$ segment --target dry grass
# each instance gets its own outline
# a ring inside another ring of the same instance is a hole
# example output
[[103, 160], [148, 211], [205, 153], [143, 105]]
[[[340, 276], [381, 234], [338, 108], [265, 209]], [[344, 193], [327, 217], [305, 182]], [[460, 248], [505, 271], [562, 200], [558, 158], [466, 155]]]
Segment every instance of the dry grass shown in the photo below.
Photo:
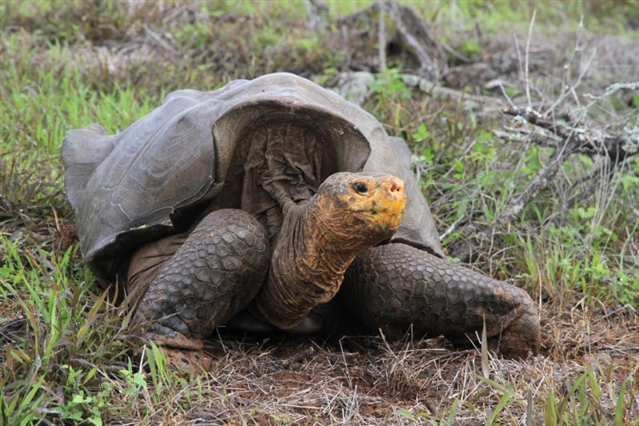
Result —
[[[508, 409], [499, 419], [505, 424], [525, 424], [529, 401], [535, 417], [530, 424], [544, 424], [543, 415], [548, 396], [554, 394], [558, 400], [575, 397], [574, 385], [586, 372], [599, 383], [608, 383], [601, 391], [601, 398], [590, 401], [597, 412], [589, 413], [593, 419], [613, 419], [619, 384], [627, 377], [636, 377], [639, 367], [635, 360], [639, 353], [639, 317], [632, 310], [606, 315], [574, 310], [568, 313], [556, 312], [551, 307], [544, 309], [545, 350], [542, 355], [523, 361], [504, 360], [490, 355], [488, 382], [481, 377], [481, 350], [455, 351], [443, 340], [424, 340], [387, 343], [382, 338], [352, 337], [332, 342], [316, 342], [305, 339], [275, 338], [237, 344], [235, 340], [223, 340], [224, 344], [235, 343], [224, 352], [220, 341], [212, 343], [212, 349], [218, 356], [210, 379], [225, 391], [225, 396], [211, 400], [188, 415], [204, 416], [202, 408], [214, 409], [233, 402], [239, 412], [234, 416], [225, 411], [234, 420], [250, 418], [259, 423], [273, 423], [281, 417], [294, 424], [348, 423], [371, 424], [383, 419], [393, 424], [445, 419], [452, 412], [456, 424], [485, 424], [504, 394], [511, 397]], [[628, 420], [639, 410], [636, 386], [628, 398]]]
[[[501, 424], [545, 424], [544, 413], [550, 394], [559, 401], [577, 399], [580, 386], [584, 387], [594, 411], [583, 417], [574, 412], [574, 421], [590, 418], [591, 423], [613, 421], [620, 383], [628, 377], [636, 377], [639, 367], [635, 361], [639, 351], [639, 317], [629, 308], [620, 312], [608, 313], [573, 310], [557, 312], [551, 306], [544, 309], [545, 350], [541, 355], [522, 361], [505, 360], [491, 355], [489, 359], [489, 381], [481, 376], [481, 350], [455, 351], [442, 339], [413, 341], [408, 335], [405, 341], [390, 343], [376, 337], [346, 337], [340, 340], [324, 341], [286, 336], [243, 337], [224, 334], [221, 340], [210, 341], [207, 349], [215, 355], [214, 367], [208, 376], [202, 379], [208, 389], [207, 395], [183, 412], [177, 411], [171, 415], [194, 422], [218, 420], [232, 424], [250, 423], [265, 424], [375, 424], [383, 420], [386, 424], [425, 423], [430, 420], [453, 420], [451, 424], [486, 424], [505, 394], [509, 397], [508, 407], [500, 417]], [[636, 387], [627, 390], [627, 419], [634, 419], [638, 408]], [[585, 378], [603, 384], [596, 399], [590, 383], [580, 383]], [[529, 405], [534, 417], [527, 423], [526, 416]]]

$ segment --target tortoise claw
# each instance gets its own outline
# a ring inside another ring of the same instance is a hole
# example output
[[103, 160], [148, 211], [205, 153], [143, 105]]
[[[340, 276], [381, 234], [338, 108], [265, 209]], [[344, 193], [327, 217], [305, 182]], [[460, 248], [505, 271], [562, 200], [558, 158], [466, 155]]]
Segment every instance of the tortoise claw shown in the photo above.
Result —
[[174, 368], [178, 371], [187, 374], [193, 374], [195, 375], [209, 372], [212, 367], [212, 358], [207, 354], [200, 350], [191, 350], [177, 349], [165, 347], [161, 347], [161, 349], [165, 355], [167, 366]]
[[160, 331], [161, 334], [150, 332], [146, 333], [146, 337], [155, 343], [161, 349], [165, 356], [167, 366], [181, 373], [188, 374], [200, 374], [210, 371], [212, 364], [212, 358], [203, 351], [204, 344], [202, 340], [191, 339], [178, 332], [174, 332], [167, 334]]

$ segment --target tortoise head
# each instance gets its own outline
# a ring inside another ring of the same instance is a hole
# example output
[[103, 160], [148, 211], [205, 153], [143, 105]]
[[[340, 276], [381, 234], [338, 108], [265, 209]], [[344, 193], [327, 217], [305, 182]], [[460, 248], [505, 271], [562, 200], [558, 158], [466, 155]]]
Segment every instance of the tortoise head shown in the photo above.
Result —
[[378, 173], [337, 173], [328, 177], [319, 188], [316, 196], [319, 210], [332, 230], [339, 234], [352, 234], [362, 240], [375, 239], [376, 243], [392, 236], [399, 226], [405, 209], [406, 199], [403, 181], [399, 178], [391, 175]]
[[316, 193], [307, 203], [301, 204], [288, 203], [284, 205], [285, 219], [273, 251], [269, 277], [256, 299], [256, 305], [260, 315], [270, 323], [282, 329], [291, 329], [298, 325], [316, 305], [329, 301], [338, 292], [344, 277], [344, 273], [355, 257], [364, 251], [392, 237], [400, 225], [406, 202], [403, 180], [391, 175], [367, 173], [337, 173], [328, 177], [319, 187]]

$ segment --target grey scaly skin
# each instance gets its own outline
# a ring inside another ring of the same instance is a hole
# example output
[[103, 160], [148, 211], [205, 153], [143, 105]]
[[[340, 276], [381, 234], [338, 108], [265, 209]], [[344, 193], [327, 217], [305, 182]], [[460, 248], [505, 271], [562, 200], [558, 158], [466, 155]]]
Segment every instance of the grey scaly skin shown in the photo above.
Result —
[[415, 334], [433, 337], [443, 335], [456, 345], [466, 345], [480, 335], [485, 324], [488, 338], [492, 346], [507, 357], [520, 357], [539, 350], [541, 337], [537, 311], [531, 298], [524, 290], [483, 275], [405, 244], [389, 244], [367, 250], [356, 258], [347, 271], [339, 296], [342, 304], [350, 309], [369, 330], [381, 329], [386, 336], [392, 339], [402, 337], [411, 327]]
[[238, 210], [225, 209], [213, 212], [204, 218], [172, 257], [164, 264], [139, 303], [135, 316], [135, 323], [144, 323], [148, 330], [147, 335], [158, 343], [180, 349], [201, 349], [203, 345], [202, 339], [209, 336], [217, 325], [225, 323], [236, 313], [245, 308], [258, 292], [267, 272], [270, 257], [267, 236], [262, 226], [248, 213]]

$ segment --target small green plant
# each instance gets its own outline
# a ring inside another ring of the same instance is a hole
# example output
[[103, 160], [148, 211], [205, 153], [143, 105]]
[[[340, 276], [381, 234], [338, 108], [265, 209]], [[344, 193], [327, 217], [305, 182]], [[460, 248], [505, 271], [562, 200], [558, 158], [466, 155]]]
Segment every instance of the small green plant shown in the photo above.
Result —
[[290, 420], [286, 417], [274, 414], [270, 414], [269, 417], [277, 424], [286, 424], [290, 423]]
[[[545, 425], [583, 425], [587, 424], [602, 425], [614, 424], [619, 426], [631, 424], [636, 425], [638, 420], [630, 417], [631, 413], [626, 404], [629, 400], [627, 390], [635, 381], [632, 377], [624, 379], [617, 389], [602, 389], [598, 376], [602, 372], [597, 372], [588, 366], [586, 366], [585, 372], [578, 377], [563, 397], [558, 399], [552, 392], [548, 395], [545, 407], [544, 420]], [[602, 396], [614, 405], [608, 408], [602, 404]]]
[[398, 68], [389, 68], [375, 75], [375, 79], [369, 86], [373, 93], [378, 94], [380, 97], [395, 100], [407, 100], [410, 96], [410, 92], [403, 81], [403, 76], [401, 72]]
[[478, 40], [474, 39], [465, 39], [458, 48], [461, 54], [469, 58], [479, 55], [484, 51], [480, 44]]
[[73, 395], [69, 401], [59, 410], [60, 418], [64, 420], [68, 420], [80, 423], [88, 423], [97, 426], [102, 426], [103, 422], [102, 419], [101, 410], [105, 407], [106, 402], [97, 397], [86, 395], [84, 390], [79, 390], [77, 394]]

